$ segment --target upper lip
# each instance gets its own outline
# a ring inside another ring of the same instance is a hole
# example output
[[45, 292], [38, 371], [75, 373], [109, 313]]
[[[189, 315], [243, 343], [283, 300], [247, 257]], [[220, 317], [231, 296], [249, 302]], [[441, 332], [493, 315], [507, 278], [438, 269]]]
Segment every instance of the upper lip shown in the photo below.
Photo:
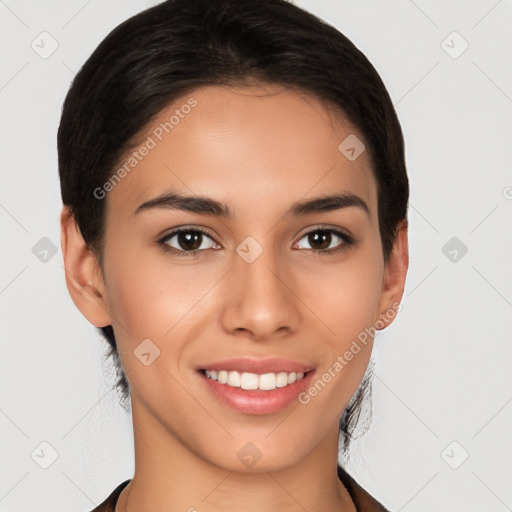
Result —
[[312, 366], [288, 359], [277, 357], [262, 359], [257, 359], [244, 357], [239, 358], [217, 361], [198, 366], [196, 370], [218, 370], [235, 371], [259, 374], [285, 372], [301, 372], [305, 373], [314, 369]]

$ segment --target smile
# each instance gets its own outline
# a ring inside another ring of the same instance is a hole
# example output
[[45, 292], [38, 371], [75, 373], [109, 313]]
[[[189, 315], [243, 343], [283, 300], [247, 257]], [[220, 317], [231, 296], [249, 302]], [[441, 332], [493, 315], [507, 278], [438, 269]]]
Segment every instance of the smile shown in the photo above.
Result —
[[316, 371], [312, 370], [304, 372], [271, 372], [260, 374], [230, 370], [208, 370], [204, 369], [197, 371], [209, 395], [221, 403], [240, 413], [254, 415], [261, 415], [277, 413], [292, 405], [299, 403], [297, 397], [309, 386]]

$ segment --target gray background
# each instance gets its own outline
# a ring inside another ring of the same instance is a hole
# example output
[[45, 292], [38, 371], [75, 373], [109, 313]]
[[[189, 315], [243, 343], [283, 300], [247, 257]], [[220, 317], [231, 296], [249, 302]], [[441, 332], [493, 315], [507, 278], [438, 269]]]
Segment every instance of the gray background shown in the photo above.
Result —
[[[348, 467], [357, 480], [393, 511], [503, 511], [512, 509], [512, 376], [511, 367], [512, 281], [511, 234], [512, 202], [512, 2], [508, 0], [451, 1], [373, 0], [295, 2], [335, 25], [361, 49], [379, 71], [393, 99], [405, 134], [410, 185], [410, 266], [402, 309], [394, 324], [377, 336], [372, 429], [353, 445]], [[117, 24], [157, 1], [0, 1], [0, 146], [1, 167], [0, 216], [2, 243], [0, 271], [1, 359], [0, 427], [1, 431], [0, 510], [6, 512], [91, 510], [123, 480], [133, 475], [132, 423], [111, 388], [114, 378], [108, 362], [102, 367], [104, 342], [73, 305], [65, 286], [58, 222], [61, 205], [57, 171], [56, 136], [62, 102], [74, 74], [101, 40]]]

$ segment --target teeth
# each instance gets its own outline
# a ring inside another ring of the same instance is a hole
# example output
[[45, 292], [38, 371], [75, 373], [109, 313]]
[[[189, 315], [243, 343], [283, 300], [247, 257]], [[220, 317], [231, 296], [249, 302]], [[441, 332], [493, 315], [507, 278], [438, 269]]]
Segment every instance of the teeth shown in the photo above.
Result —
[[240, 387], [246, 390], [272, 390], [278, 387], [284, 387], [297, 381], [301, 380], [304, 376], [304, 372], [283, 372], [275, 373], [257, 374], [246, 372], [241, 373], [236, 371], [226, 371], [204, 370], [206, 376], [221, 383], [233, 387]]
[[269, 374], [263, 374], [259, 376], [259, 389], [264, 390], [271, 390], [276, 388], [276, 374], [272, 373], [267, 373]]
[[283, 387], [287, 385], [288, 384], [287, 379], [288, 381], [288, 376], [286, 372], [281, 372], [277, 374], [276, 379], [276, 386], [279, 387]]
[[259, 379], [257, 374], [249, 373], [242, 373], [240, 379], [240, 386], [242, 389], [249, 390], [253, 390], [258, 389], [259, 385]]
[[[228, 372], [228, 376], [227, 385], [234, 387], [240, 387], [240, 373], [239, 373], [235, 371], [233, 372]], [[211, 374], [211, 378], [215, 379], [216, 378], [212, 375]]]

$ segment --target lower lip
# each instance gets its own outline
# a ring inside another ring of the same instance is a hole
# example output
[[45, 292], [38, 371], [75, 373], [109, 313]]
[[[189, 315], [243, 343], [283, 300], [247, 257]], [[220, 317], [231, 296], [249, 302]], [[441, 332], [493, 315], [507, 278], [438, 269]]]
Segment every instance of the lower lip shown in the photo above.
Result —
[[282, 410], [296, 400], [298, 401], [298, 395], [308, 387], [315, 371], [314, 370], [306, 373], [302, 379], [286, 386], [276, 388], [272, 390], [245, 390], [239, 387], [232, 387], [207, 377], [201, 371], [197, 371], [199, 375], [208, 387], [209, 391], [223, 403], [235, 410], [247, 414], [260, 415], [276, 413]]

